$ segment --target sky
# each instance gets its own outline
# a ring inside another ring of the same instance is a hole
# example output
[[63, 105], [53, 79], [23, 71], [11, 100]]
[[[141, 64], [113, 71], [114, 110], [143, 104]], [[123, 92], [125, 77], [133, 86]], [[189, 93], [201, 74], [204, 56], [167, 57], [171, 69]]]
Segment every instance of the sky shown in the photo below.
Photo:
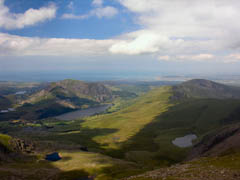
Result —
[[240, 26], [240, 1], [236, 0], [142, 0], [27, 0], [0, 0], [0, 80], [10, 77], [20, 77], [25, 73], [28, 78], [30, 73], [40, 76], [58, 76], [62, 78], [69, 76], [87, 77], [96, 79], [100, 76], [111, 79], [111, 77], [155, 77], [165, 75], [186, 75], [193, 74], [197, 75], [240, 74], [240, 54], [239, 50], [240, 42], [240, 36], [239, 32]]

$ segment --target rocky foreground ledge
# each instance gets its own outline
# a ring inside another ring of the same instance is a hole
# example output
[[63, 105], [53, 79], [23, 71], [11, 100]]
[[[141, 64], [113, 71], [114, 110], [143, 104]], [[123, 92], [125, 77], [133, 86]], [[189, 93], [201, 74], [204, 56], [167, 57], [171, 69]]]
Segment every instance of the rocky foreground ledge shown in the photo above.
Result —
[[229, 169], [225, 168], [218, 168], [212, 165], [208, 166], [209, 167], [199, 166], [201, 165], [193, 163], [194, 164], [187, 164], [177, 165], [167, 168], [162, 168], [157, 170], [151, 171], [141, 175], [133, 176], [121, 180], [173, 180], [240, 180], [240, 171], [238, 170]]

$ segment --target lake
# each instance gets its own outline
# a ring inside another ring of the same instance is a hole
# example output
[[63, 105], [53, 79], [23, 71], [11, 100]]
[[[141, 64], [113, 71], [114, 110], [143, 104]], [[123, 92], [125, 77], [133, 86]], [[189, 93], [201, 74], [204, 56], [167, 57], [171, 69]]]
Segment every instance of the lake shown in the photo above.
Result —
[[23, 95], [27, 93], [27, 91], [18, 91], [20, 92], [16, 92], [15, 95]]
[[107, 109], [111, 107], [111, 104], [107, 104], [109, 105], [104, 105], [96, 107], [80, 110], [75, 111], [63, 114], [55, 117], [56, 119], [61, 120], [76, 120], [74, 119], [82, 118], [94, 115], [100, 113], [101, 113], [107, 110]]
[[173, 144], [179, 147], [184, 148], [189, 147], [193, 145], [192, 141], [198, 138], [197, 137], [195, 134], [190, 134], [188, 135], [187, 135], [183, 137], [179, 137], [172, 141]]

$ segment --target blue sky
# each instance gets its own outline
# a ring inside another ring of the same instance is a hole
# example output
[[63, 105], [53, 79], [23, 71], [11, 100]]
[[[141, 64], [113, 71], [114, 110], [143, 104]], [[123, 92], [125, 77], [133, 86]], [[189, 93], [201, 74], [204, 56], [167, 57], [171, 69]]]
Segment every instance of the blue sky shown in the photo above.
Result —
[[0, 70], [4, 77], [24, 73], [61, 73], [66, 74], [80, 72], [90, 76], [93, 72], [95, 76], [109, 74], [109, 80], [113, 75], [122, 77], [133, 76], [139, 77], [139, 74], [156, 77], [156, 76], [172, 74], [176, 75], [191, 74], [239, 74], [240, 62], [240, 55], [239, 51], [240, 39], [239, 31], [240, 24], [237, 20], [240, 16], [240, 2], [236, 0], [204, 0], [200, 2], [189, 0], [174, 1], [161, 0], [56, 0], [0, 0]]
[[104, 3], [104, 6], [111, 6], [116, 8], [120, 11], [124, 11], [126, 13], [121, 13], [117, 14], [112, 18], [99, 18], [95, 16], [85, 19], [81, 20], [75, 19], [65, 19], [61, 18], [63, 14], [68, 13], [73, 13], [78, 15], [83, 14], [87, 14], [93, 7], [92, 0], [63, 0], [61, 1], [57, 0], [53, 1], [49, 0], [36, 0], [32, 1], [26, 0], [6, 0], [5, 3], [10, 9], [11, 13], [23, 13], [29, 9], [32, 8], [38, 9], [44, 6], [48, 6], [49, 3], [54, 3], [59, 8], [56, 14], [56, 18], [46, 22], [37, 24], [33, 26], [26, 27], [22, 29], [13, 29], [9, 30], [1, 29], [2, 32], [4, 32], [16, 35], [33, 37], [35, 36], [45, 38], [79, 38], [100, 39], [104, 39], [113, 37], [123, 33], [130, 32], [135, 30], [139, 28], [139, 25], [134, 23], [130, 12], [126, 12], [122, 6], [120, 4], [113, 1], [109, 0]]

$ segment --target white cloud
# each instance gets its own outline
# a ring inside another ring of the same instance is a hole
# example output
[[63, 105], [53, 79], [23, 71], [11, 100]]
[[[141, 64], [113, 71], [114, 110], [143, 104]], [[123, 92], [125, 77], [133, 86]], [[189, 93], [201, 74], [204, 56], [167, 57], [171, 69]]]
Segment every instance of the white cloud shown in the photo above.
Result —
[[34, 55], [35, 56], [80, 56], [84, 55], [93, 56], [105, 55], [109, 53], [107, 50], [114, 42], [114, 40], [102, 40], [80, 39], [74, 39], [52, 38], [45, 39], [39, 38], [33, 38], [17, 36], [7, 34], [3, 33], [0, 33], [0, 55], [3, 56], [15, 55], [22, 56]]
[[[240, 18], [240, 1], [236, 0], [204, 0], [200, 1], [186, 0], [137, 0], [117, 0], [130, 11], [136, 14], [135, 19], [135, 23], [141, 25], [142, 29], [131, 33], [136, 35], [134, 37], [128, 35], [130, 33], [121, 35], [118, 42], [109, 49], [111, 53], [131, 54], [135, 55], [136, 54], [148, 53], [156, 55], [157, 58], [163, 54], [168, 54], [172, 57], [175, 57], [184, 54], [193, 60], [211, 60], [217, 57], [216, 54], [222, 54], [226, 51], [237, 51], [240, 47], [240, 37], [239, 33], [240, 23], [236, 20]], [[191, 55], [193, 54], [198, 54], [195, 56]]]
[[92, 4], [96, 6], [102, 6], [103, 4], [103, 0], [93, 0]]
[[175, 55], [171, 56], [167, 55], [161, 56], [161, 55], [157, 57], [159, 61], [181, 61], [179, 62], [184, 61], [204, 61], [213, 60], [217, 57], [215, 55], [211, 54], [195, 54], [191, 55]]
[[223, 62], [226, 63], [233, 63], [240, 62], [240, 54], [238, 53], [233, 53], [235, 54], [230, 54], [224, 57], [224, 58]]
[[86, 19], [90, 17], [89, 14], [81, 15], [77, 15], [66, 13], [67, 14], [63, 14], [62, 17], [64, 19]]
[[70, 13], [63, 14], [62, 17], [64, 19], [86, 19], [95, 16], [99, 18], [111, 18], [118, 14], [118, 9], [114, 8], [116, 7], [108, 6], [103, 6], [103, 1], [101, 0], [93, 0], [92, 4], [94, 7], [89, 13], [81, 15], [77, 15]]
[[8, 10], [10, 9], [4, 5], [4, 0], [0, 0], [0, 27], [7, 29], [20, 29], [25, 27], [28, 26], [34, 25], [38, 23], [43, 22], [47, 20], [53, 19], [56, 15], [56, 11], [57, 9], [55, 5], [54, 4], [50, 4], [50, 5], [46, 7], [42, 7], [39, 9], [28, 9], [26, 12], [22, 13], [12, 13]]
[[176, 41], [171, 40], [166, 36], [159, 35], [157, 32], [142, 30], [144, 31], [137, 31], [132, 33], [126, 34], [123, 36], [124, 40], [121, 40], [115, 44], [109, 49], [111, 53], [118, 54], [126, 54], [133, 55], [149, 53], [156, 53], [162, 50], [163, 51], [167, 48], [174, 45], [178, 45], [183, 41], [179, 40], [174, 40]]
[[158, 59], [158, 60], [163, 61], [170, 61], [171, 59], [171, 57], [167, 55], [163, 56], [159, 56]]
[[195, 55], [180, 55], [176, 57], [177, 61], [178, 59], [181, 60], [186, 60], [201, 61], [210, 60], [215, 58], [216, 57], [212, 54], [199, 54]]
[[240, 60], [240, 54], [231, 54], [226, 57], [230, 59], [235, 59]]
[[206, 60], [213, 59], [215, 56], [211, 54], [201, 54], [191, 57], [195, 60]]
[[90, 15], [94, 15], [98, 17], [99, 18], [105, 17], [108, 18], [114, 17], [117, 13], [118, 15], [118, 10], [116, 8], [109, 6], [105, 6], [107, 7], [102, 7], [94, 9], [90, 12]]

